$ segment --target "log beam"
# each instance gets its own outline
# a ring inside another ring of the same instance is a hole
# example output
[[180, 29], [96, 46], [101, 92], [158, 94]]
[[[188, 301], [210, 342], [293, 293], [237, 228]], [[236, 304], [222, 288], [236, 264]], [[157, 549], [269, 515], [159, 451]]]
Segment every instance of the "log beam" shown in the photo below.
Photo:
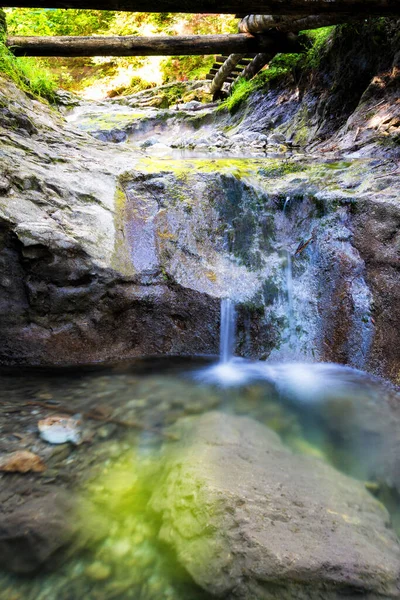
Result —
[[306, 16], [298, 15], [287, 16], [257, 15], [254, 14], [248, 15], [241, 20], [238, 27], [239, 33], [249, 33], [253, 35], [259, 34], [274, 29], [284, 32], [298, 32], [303, 30], [312, 29], [334, 25], [362, 20], [362, 17], [356, 16], [352, 17], [344, 14], [330, 14], [311, 15]]
[[[243, 0], [194, 0], [162, 0], [152, 3], [147, 0], [1, 0], [1, 6], [7, 7], [50, 8], [97, 9], [138, 12], [179, 12], [186, 13], [243, 14]], [[313, 15], [331, 13], [338, 13], [361, 17], [369, 15], [386, 16], [400, 15], [400, 0], [247, 0], [246, 5], [246, 14], [299, 15]]]
[[151, 37], [121, 36], [114, 37], [104, 36], [60, 36], [8, 37], [7, 46], [17, 56], [56, 56], [61, 57], [106, 56], [160, 56], [183, 55], [211, 55], [219, 52], [234, 53], [243, 55], [257, 51], [270, 51], [275, 48], [275, 52], [297, 52], [301, 49], [297, 41], [297, 37], [292, 34], [283, 34], [279, 32], [272, 32], [267, 35], [254, 36], [247, 34], [211, 35], [197, 36], [155, 36]]

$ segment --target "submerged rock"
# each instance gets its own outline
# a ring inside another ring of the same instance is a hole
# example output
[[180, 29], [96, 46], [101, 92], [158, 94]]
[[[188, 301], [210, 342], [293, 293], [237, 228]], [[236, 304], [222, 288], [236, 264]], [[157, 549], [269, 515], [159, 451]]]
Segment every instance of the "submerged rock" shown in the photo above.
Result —
[[17, 451], [4, 456], [0, 456], [0, 471], [9, 472], [16, 472], [21, 473], [34, 472], [41, 473], [46, 470], [46, 466], [42, 459], [37, 455], [29, 451], [23, 450], [21, 451]]
[[63, 416], [54, 415], [38, 421], [38, 428], [40, 433], [40, 437], [45, 441], [51, 444], [63, 444], [69, 442], [75, 444], [79, 444], [82, 438], [81, 425], [81, 420], [78, 418], [71, 418]]
[[369, 600], [399, 597], [400, 547], [389, 522], [389, 516], [384, 507], [367, 492], [363, 483], [349, 478], [319, 459], [292, 454], [272, 431], [248, 418], [234, 417], [214, 412], [180, 421], [173, 430], [181, 436], [181, 440], [165, 449], [167, 464], [159, 487], [152, 497], [151, 505], [163, 521], [159, 538], [173, 547], [179, 560], [199, 585], [214, 596], [228, 599], [303, 600], [331, 600], [361, 595]]
[[79, 530], [79, 523], [72, 518], [72, 506], [71, 499], [62, 492], [52, 492], [45, 496], [31, 499], [10, 513], [2, 514], [0, 518], [0, 563], [2, 568], [21, 574], [34, 572], [43, 567], [58, 554], [72, 544]]

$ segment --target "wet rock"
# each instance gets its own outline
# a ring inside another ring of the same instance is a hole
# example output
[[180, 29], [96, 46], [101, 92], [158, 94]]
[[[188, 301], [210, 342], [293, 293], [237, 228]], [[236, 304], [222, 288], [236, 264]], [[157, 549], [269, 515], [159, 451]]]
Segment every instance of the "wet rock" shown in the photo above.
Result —
[[268, 137], [268, 143], [271, 144], [276, 144], [280, 145], [281, 144], [285, 144], [286, 140], [285, 136], [284, 135], [279, 133], [275, 133]]
[[46, 470], [46, 466], [42, 459], [37, 455], [29, 451], [17, 451], [8, 455], [0, 457], [0, 471], [9, 472], [16, 472], [21, 473], [34, 472], [41, 473]]
[[75, 444], [79, 444], [82, 438], [81, 425], [81, 420], [76, 418], [70, 418], [63, 416], [52, 415], [38, 422], [38, 428], [40, 433], [40, 437], [45, 441], [51, 444], [64, 444], [68, 442]]
[[181, 104], [179, 104], [175, 107], [179, 110], [197, 110], [202, 108], [202, 103], [198, 101], [194, 100]]
[[0, 518], [0, 560], [2, 567], [13, 572], [22, 574], [34, 572], [41, 568], [72, 544], [79, 528], [78, 522], [74, 521], [71, 501], [69, 497], [60, 492], [53, 492], [42, 498], [31, 498], [27, 502], [10, 513], [2, 514]]
[[97, 131], [92, 133], [93, 136], [98, 139], [105, 142], [120, 143], [127, 141], [128, 136], [127, 132], [115, 129], [108, 131]]
[[164, 449], [167, 465], [159, 488], [152, 497], [152, 507], [162, 518], [160, 538], [173, 547], [179, 560], [200, 586], [213, 595], [226, 598], [260, 598], [271, 600], [334, 600], [363, 594], [371, 600], [396, 597], [399, 593], [400, 549], [396, 536], [390, 528], [388, 512], [365, 489], [364, 484], [341, 474], [324, 462], [315, 458], [292, 454], [271, 430], [247, 418], [233, 417], [218, 413], [208, 413], [202, 416], [181, 420], [172, 431], [180, 435], [180, 441]]
[[[87, 362], [140, 354], [212, 352], [217, 345], [218, 302], [203, 292], [182, 288], [173, 276], [162, 276], [162, 266], [157, 256], [158, 235], [155, 229], [150, 229], [151, 253], [156, 269], [137, 269], [132, 265], [130, 241], [140, 253], [140, 244], [136, 243], [139, 230], [131, 236], [125, 213], [128, 207], [119, 179], [132, 161], [132, 155], [121, 146], [114, 153], [113, 146], [98, 142], [86, 134], [69, 128], [55, 112], [30, 99], [8, 81], [1, 82], [0, 104], [8, 107], [0, 119], [7, 141], [2, 158], [7, 179], [0, 187], [0, 336], [3, 341], [0, 348], [0, 363], [66, 363]], [[26, 133], [27, 122], [32, 123], [31, 132], [38, 131], [39, 139], [33, 141]], [[131, 111], [125, 120], [129, 126], [137, 121]], [[157, 190], [155, 198], [161, 198], [161, 191]], [[194, 308], [199, 300], [202, 310]], [[161, 208], [156, 200], [155, 211]], [[192, 342], [183, 341], [190, 336]]]
[[398, 204], [396, 187], [389, 184], [376, 199], [368, 199], [357, 206], [353, 217], [354, 245], [358, 250], [365, 261], [366, 267], [366, 278], [374, 299], [373, 315], [375, 331], [375, 335], [372, 342], [369, 360], [369, 367], [379, 374], [390, 378], [398, 384], [400, 380], [400, 373], [399, 369], [400, 359], [399, 325], [400, 319], [400, 209]]

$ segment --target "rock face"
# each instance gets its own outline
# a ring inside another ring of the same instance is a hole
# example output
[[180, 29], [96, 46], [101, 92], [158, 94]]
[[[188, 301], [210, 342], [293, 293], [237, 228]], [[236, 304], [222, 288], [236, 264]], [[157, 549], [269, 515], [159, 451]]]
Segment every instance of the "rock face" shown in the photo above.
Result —
[[[392, 198], [386, 198], [384, 192], [373, 202], [361, 202], [353, 218], [354, 244], [365, 261], [367, 282], [374, 299], [374, 310], [376, 326], [376, 333], [371, 350], [370, 361], [370, 368], [389, 377], [398, 384], [400, 383], [400, 341], [398, 336], [400, 315], [400, 208], [398, 200], [398, 194]], [[398, 187], [399, 175], [389, 175], [381, 179], [382, 187], [392, 179]]]
[[400, 60], [399, 20], [372, 18], [362, 24], [348, 24], [337, 27], [326, 44], [320, 47], [312, 68], [304, 71], [294, 68], [285, 77], [272, 80], [261, 90], [253, 94], [238, 110], [231, 123], [234, 134], [245, 134], [251, 131], [269, 136], [277, 132], [290, 144], [305, 146], [324, 153], [331, 152], [337, 154], [344, 151], [356, 157], [385, 155], [394, 158], [399, 156], [400, 110], [397, 102], [400, 86]]
[[211, 352], [218, 347], [217, 328], [219, 303], [201, 292], [183, 287], [171, 278], [158, 260], [151, 268], [133, 268], [124, 239], [124, 224], [119, 221], [116, 206], [125, 193], [120, 189], [119, 178], [132, 167], [132, 154], [120, 147], [114, 153], [111, 146], [94, 141], [91, 137], [68, 128], [56, 112], [28, 98], [11, 83], [2, 80], [0, 96], [0, 115], [2, 172], [0, 180], [0, 363], [81, 363], [142, 354]]
[[184, 419], [175, 427], [182, 439], [165, 449], [167, 465], [159, 488], [152, 498], [152, 508], [159, 513], [162, 523], [160, 538], [176, 550], [178, 559], [199, 585], [214, 596], [228, 599], [303, 600], [331, 600], [361, 596], [370, 600], [399, 597], [400, 548], [396, 537], [390, 528], [388, 513], [365, 489], [362, 483], [346, 477], [318, 459], [294, 455], [282, 445], [276, 434], [250, 419], [208, 412], [204, 416]]

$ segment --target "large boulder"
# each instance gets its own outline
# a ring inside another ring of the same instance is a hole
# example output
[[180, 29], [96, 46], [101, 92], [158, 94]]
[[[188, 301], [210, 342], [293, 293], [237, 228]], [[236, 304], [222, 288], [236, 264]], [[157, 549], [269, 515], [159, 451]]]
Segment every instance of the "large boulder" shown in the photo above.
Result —
[[216, 597], [267, 600], [325, 600], [349, 598], [358, 595], [370, 599], [399, 598], [400, 548], [385, 508], [367, 492], [363, 484], [340, 473], [324, 462], [312, 457], [296, 455], [283, 446], [278, 436], [272, 431], [250, 419], [211, 412], [199, 417], [186, 418], [176, 425], [174, 431], [180, 435], [180, 441], [165, 447], [166, 468], [160, 485], [152, 497], [151, 506], [161, 517], [160, 538], [174, 548], [180, 561], [200, 586]]

